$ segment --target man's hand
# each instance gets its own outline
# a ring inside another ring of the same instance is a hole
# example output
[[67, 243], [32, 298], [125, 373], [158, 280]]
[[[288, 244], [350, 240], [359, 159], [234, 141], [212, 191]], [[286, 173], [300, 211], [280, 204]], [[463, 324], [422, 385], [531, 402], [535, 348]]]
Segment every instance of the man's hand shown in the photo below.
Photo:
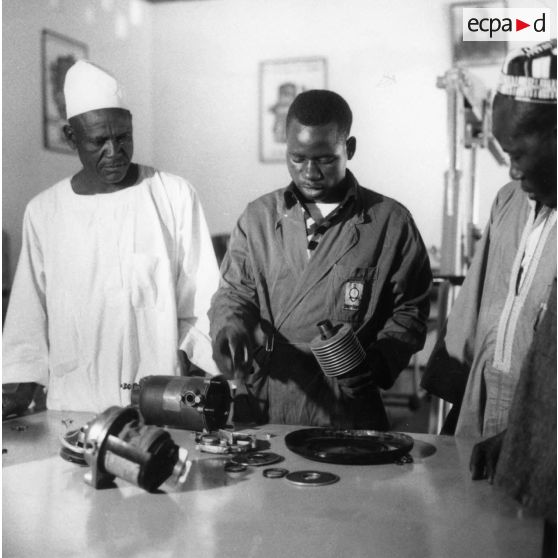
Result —
[[487, 478], [490, 483], [493, 482], [497, 464], [506, 430], [475, 445], [472, 452], [470, 462], [470, 469], [473, 481]]
[[220, 330], [213, 345], [213, 358], [219, 369], [224, 376], [229, 379], [239, 378], [244, 379], [252, 370], [252, 365], [254, 346], [252, 337], [245, 327], [238, 324], [226, 326]]

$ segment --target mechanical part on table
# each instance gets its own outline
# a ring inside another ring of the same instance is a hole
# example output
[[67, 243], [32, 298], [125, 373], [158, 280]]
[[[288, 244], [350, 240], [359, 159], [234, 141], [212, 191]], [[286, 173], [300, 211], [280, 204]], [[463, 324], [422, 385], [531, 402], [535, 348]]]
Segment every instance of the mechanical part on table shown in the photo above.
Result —
[[214, 431], [226, 425], [230, 411], [232, 399], [230, 387], [226, 379], [222, 376], [210, 377], [146, 376], [140, 380], [139, 384], [133, 387], [131, 397], [132, 405], [137, 406], [147, 424], [163, 425], [174, 428], [198, 431]]
[[218, 454], [227, 454], [245, 452], [251, 451], [257, 449], [257, 440], [255, 435], [249, 434], [238, 433], [222, 429], [220, 429], [215, 433], [196, 433], [196, 448], [204, 452]]
[[85, 474], [85, 481], [95, 488], [104, 488], [112, 485], [115, 477], [121, 478], [150, 492], [154, 491], [163, 483], [168, 480], [172, 483], [177, 484], [182, 481], [188, 471], [187, 450], [176, 445], [167, 431], [158, 427], [145, 425], [137, 409], [132, 407], [121, 408], [113, 406], [98, 415], [86, 425], [84, 440], [84, 457], [91, 470]]
[[405, 434], [393, 432], [384, 432], [372, 430], [336, 430], [324, 428], [309, 428], [290, 432], [285, 438], [286, 446], [295, 453], [314, 461], [338, 464], [357, 465], [394, 463], [411, 452], [414, 444], [413, 438]]
[[[477, 157], [479, 149], [487, 149], [499, 166], [507, 166], [506, 156], [492, 134], [491, 92], [479, 78], [466, 68], [454, 67], [437, 79], [437, 88], [445, 89], [447, 96], [447, 120], [449, 167], [445, 174], [444, 201], [440, 266], [438, 277], [447, 278], [447, 282], [439, 288], [438, 301], [439, 308], [437, 330], [439, 335], [459, 290], [458, 286], [465, 275], [473, 257], [476, 243], [481, 236], [479, 225], [479, 185], [477, 179]], [[448, 403], [433, 397], [429, 422], [429, 433], [439, 433], [450, 407]]]
[[[85, 466], [87, 464], [84, 456], [85, 450], [84, 443], [85, 445], [85, 426], [78, 429], [68, 430], [67, 432], [59, 437], [61, 445], [60, 456], [64, 459], [73, 463]], [[67, 426], [67, 424], [64, 420], [61, 422]]]
[[271, 479], [282, 478], [289, 474], [289, 470], [284, 468], [267, 468], [262, 471], [263, 476]]
[[331, 377], [342, 376], [354, 370], [364, 363], [366, 356], [365, 352], [352, 328], [347, 324], [335, 326], [328, 320], [324, 320], [317, 324], [320, 334], [310, 342], [310, 348], [325, 375]]
[[234, 455], [231, 460], [232, 462], [254, 467], [265, 466], [271, 465], [279, 462], [283, 460], [283, 457], [273, 452], [268, 452], [253, 451]]
[[295, 471], [286, 475], [286, 479], [293, 484], [300, 486], [322, 486], [332, 484], [340, 480], [340, 476], [328, 472], [308, 470], [301, 471]]

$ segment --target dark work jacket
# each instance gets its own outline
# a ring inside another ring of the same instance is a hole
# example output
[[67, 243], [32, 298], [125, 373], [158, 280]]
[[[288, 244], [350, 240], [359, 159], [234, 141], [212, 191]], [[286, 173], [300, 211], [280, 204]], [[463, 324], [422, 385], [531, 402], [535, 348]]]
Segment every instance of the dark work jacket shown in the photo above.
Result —
[[[309, 260], [307, 252], [307, 239], [303, 208], [294, 192], [294, 184], [263, 196], [248, 205], [232, 234], [228, 250], [221, 267], [221, 283], [210, 308], [211, 336], [214, 341], [221, 328], [231, 322], [240, 321], [251, 331], [261, 327], [267, 336], [267, 350], [262, 346], [256, 353], [255, 372], [248, 378], [245, 395], [251, 416], [256, 422], [384, 429], [388, 426], [378, 387], [389, 388], [414, 353], [422, 347], [425, 339], [431, 281], [429, 261], [423, 242], [408, 210], [394, 200], [361, 187], [347, 170], [350, 196], [339, 217], [325, 233]], [[328, 318], [335, 325], [347, 322], [356, 331], [367, 354], [367, 363], [354, 378], [331, 379], [325, 376], [308, 346], [319, 333], [316, 324]], [[349, 281], [357, 281], [364, 285], [358, 307], [347, 305], [347, 285]]]

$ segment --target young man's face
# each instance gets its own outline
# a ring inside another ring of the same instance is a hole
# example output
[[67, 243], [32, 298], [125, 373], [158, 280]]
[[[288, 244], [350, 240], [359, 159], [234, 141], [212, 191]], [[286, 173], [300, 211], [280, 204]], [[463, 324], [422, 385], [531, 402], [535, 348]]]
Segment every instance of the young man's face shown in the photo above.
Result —
[[345, 193], [341, 184], [345, 176], [347, 163], [354, 155], [356, 144], [356, 139], [352, 137], [348, 139], [339, 132], [338, 125], [334, 123], [315, 126], [306, 126], [294, 119], [289, 124], [287, 132], [287, 165], [291, 178], [305, 200], [312, 202], [332, 202], [341, 201]]
[[118, 185], [124, 182], [129, 171], [132, 160], [133, 150], [132, 117], [128, 111], [121, 109], [100, 109], [87, 112], [72, 119], [71, 131], [68, 137], [71, 144], [76, 148], [85, 173], [105, 185]]
[[519, 113], [521, 109], [516, 102], [497, 95], [494, 103], [493, 114], [493, 133], [503, 149], [510, 157], [510, 177], [520, 182], [522, 188], [531, 199], [551, 207], [556, 207], [556, 189], [557, 185], [556, 162], [556, 130], [536, 131], [528, 133], [522, 132], [519, 126]]

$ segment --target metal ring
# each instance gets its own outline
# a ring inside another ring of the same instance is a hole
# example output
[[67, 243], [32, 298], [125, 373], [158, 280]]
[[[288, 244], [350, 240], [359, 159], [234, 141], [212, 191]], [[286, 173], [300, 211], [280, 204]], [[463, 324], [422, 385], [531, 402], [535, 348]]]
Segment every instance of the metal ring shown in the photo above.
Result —
[[262, 473], [264, 477], [269, 478], [282, 478], [286, 476], [289, 472], [287, 469], [283, 468], [266, 468], [268, 469], [264, 469]]
[[225, 463], [224, 468], [225, 472], [231, 474], [239, 474], [244, 472], [247, 470], [247, 466], [243, 464], [238, 463], [231, 461], [229, 461]]

